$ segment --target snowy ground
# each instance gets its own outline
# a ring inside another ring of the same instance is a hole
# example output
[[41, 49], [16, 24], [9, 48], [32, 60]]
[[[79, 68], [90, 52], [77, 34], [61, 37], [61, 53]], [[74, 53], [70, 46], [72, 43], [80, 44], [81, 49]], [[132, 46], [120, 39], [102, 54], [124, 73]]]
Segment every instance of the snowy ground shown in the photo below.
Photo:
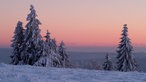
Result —
[[23, 66], [17, 66], [2, 64], [0, 64], [0, 82], [146, 82], [146, 73], [130, 72], [112, 72], [102, 71], [92, 70], [74, 69], [56, 68], [45, 68], [41, 67]]

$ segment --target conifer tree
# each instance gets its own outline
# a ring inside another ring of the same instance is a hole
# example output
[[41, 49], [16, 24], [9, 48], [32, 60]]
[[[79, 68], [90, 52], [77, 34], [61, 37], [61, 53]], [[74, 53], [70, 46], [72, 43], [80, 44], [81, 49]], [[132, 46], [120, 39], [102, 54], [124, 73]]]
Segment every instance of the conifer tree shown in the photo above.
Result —
[[126, 72], [129, 71], [136, 71], [137, 69], [137, 64], [133, 56], [133, 52], [132, 54], [133, 48], [131, 44], [130, 40], [128, 36], [128, 31], [127, 24], [124, 24], [123, 27], [121, 40], [117, 51], [118, 54], [117, 59], [118, 59], [117, 64], [117, 70]]
[[106, 70], [113, 70], [113, 65], [111, 59], [108, 54], [107, 52], [106, 56], [106, 60], [103, 65], [103, 69]]
[[61, 58], [58, 52], [57, 46], [55, 38], [53, 39], [51, 39], [51, 44], [50, 48], [51, 50], [50, 55], [52, 59], [53, 63], [53, 67], [61, 67]]
[[51, 65], [50, 58], [48, 52], [49, 54], [48, 49], [49, 49], [48, 45], [45, 44], [45, 42], [42, 42], [42, 44], [43, 46], [41, 55], [37, 62], [36, 61], [34, 65], [37, 66], [50, 67]]
[[68, 56], [65, 50], [65, 46], [64, 48], [65, 45], [63, 41], [62, 40], [58, 49], [59, 54], [61, 57], [61, 66], [64, 67], [70, 67], [71, 65], [69, 61]]
[[52, 56], [51, 51], [50, 44], [51, 46], [50, 40], [51, 42], [50, 33], [49, 34], [48, 29], [45, 37], [46, 38], [45, 42], [42, 42], [43, 45], [42, 54], [38, 61], [34, 64], [37, 66], [50, 67], [54, 66], [53, 65], [52, 61], [52, 57], [51, 54]]
[[24, 30], [22, 26], [22, 22], [20, 21], [18, 21], [17, 26], [16, 26], [13, 38], [11, 46], [13, 48], [13, 52], [11, 56], [10, 55], [11, 59], [11, 62], [10, 63], [15, 65], [19, 64], [19, 63], [21, 60], [20, 56], [21, 56], [20, 48], [23, 42], [24, 36], [23, 32]]
[[60, 67], [61, 63], [60, 56], [58, 53], [56, 41], [55, 39], [51, 39], [50, 37], [50, 33], [47, 31], [45, 38], [46, 38], [45, 42], [43, 44], [43, 49], [41, 57], [39, 59], [35, 64], [37, 66], [52, 67]]
[[37, 15], [35, 10], [32, 4], [30, 7], [30, 12], [27, 17], [28, 24], [27, 22], [26, 27], [26, 28], [24, 36], [24, 43], [22, 47], [21, 48], [22, 52], [23, 50], [22, 57], [22, 64], [27, 64], [32, 65], [38, 60], [41, 55], [42, 49], [42, 35], [41, 37], [40, 33], [41, 29], [40, 31], [39, 26], [41, 23], [37, 18], [36, 19]]
[[[47, 63], [47, 68], [48, 66], [55, 67], [54, 64], [54, 62], [56, 54], [55, 53], [56, 47], [55, 48], [55, 50], [53, 50], [52, 45], [52, 40], [50, 36], [50, 32], [47, 30], [46, 36], [43, 36], [46, 38], [45, 43], [45, 44], [48, 48], [47, 47], [48, 55], [49, 59]], [[57, 47], [56, 42], [55, 40], [55, 42], [55, 47], [56, 45]]]

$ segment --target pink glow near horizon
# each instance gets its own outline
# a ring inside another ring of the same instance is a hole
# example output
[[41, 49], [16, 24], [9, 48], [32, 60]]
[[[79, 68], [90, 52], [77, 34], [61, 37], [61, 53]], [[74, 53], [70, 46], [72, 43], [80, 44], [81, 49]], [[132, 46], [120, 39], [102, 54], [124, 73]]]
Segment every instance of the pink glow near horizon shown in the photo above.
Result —
[[117, 46], [120, 40], [119, 40], [123, 24], [126, 23], [128, 24], [129, 32], [129, 36], [131, 39], [132, 43], [136, 46], [146, 46], [146, 39], [145, 35], [146, 25], [146, 13], [145, 8], [146, 10], [146, 4], [145, 6], [146, 1], [126, 0], [119, 1], [115, 0], [108, 0], [110, 1], [100, 0], [68, 0], [36, 0], [37, 1], [31, 0], [26, 0], [22, 1], [16, 0], [11, 1], [9, 0], [3, 0], [0, 4], [1, 15], [0, 16], [1, 20], [0, 21], [0, 47], [9, 47], [13, 34], [17, 21], [20, 20], [24, 23], [23, 26], [25, 26], [27, 22], [26, 21], [27, 14], [29, 13], [29, 5], [32, 4], [34, 5], [38, 15], [38, 19], [43, 23], [40, 27], [42, 36], [43, 36], [47, 33], [46, 32], [47, 28], [51, 33], [51, 37], [56, 39], [59, 43], [62, 39], [66, 44], [68, 46]]

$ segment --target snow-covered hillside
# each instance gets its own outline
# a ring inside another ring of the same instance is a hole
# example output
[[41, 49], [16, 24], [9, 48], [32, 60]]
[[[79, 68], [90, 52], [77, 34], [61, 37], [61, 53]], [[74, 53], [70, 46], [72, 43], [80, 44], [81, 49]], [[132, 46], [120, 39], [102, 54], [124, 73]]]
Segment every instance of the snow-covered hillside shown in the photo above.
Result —
[[17, 66], [2, 64], [0, 64], [0, 82], [146, 82], [146, 73], [130, 72], [118, 72], [110, 71], [112, 72], [102, 71], [92, 70], [74, 69], [56, 68], [47, 68], [41, 67], [23, 66]]

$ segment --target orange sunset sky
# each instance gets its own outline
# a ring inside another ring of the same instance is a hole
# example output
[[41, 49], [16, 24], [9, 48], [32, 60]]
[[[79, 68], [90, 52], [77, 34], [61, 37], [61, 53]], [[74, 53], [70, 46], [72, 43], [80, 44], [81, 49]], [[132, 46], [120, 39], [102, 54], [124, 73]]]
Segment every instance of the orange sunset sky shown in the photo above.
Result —
[[40, 26], [42, 36], [46, 35], [46, 31], [47, 29], [51, 32], [51, 37], [56, 39], [58, 43], [62, 40], [66, 43], [66, 46], [74, 46], [72, 47], [79, 46], [118, 46], [120, 40], [122, 27], [124, 23], [128, 24], [129, 32], [129, 36], [131, 40], [133, 45], [138, 47], [142, 47], [146, 46], [146, 0], [0, 0], [0, 47], [10, 47], [11, 42], [14, 30], [16, 26], [17, 21], [19, 21], [19, 20], [23, 22], [23, 26], [25, 27], [27, 14], [29, 13], [30, 4], [33, 4], [37, 12], [38, 16], [38, 19], [43, 23]]

